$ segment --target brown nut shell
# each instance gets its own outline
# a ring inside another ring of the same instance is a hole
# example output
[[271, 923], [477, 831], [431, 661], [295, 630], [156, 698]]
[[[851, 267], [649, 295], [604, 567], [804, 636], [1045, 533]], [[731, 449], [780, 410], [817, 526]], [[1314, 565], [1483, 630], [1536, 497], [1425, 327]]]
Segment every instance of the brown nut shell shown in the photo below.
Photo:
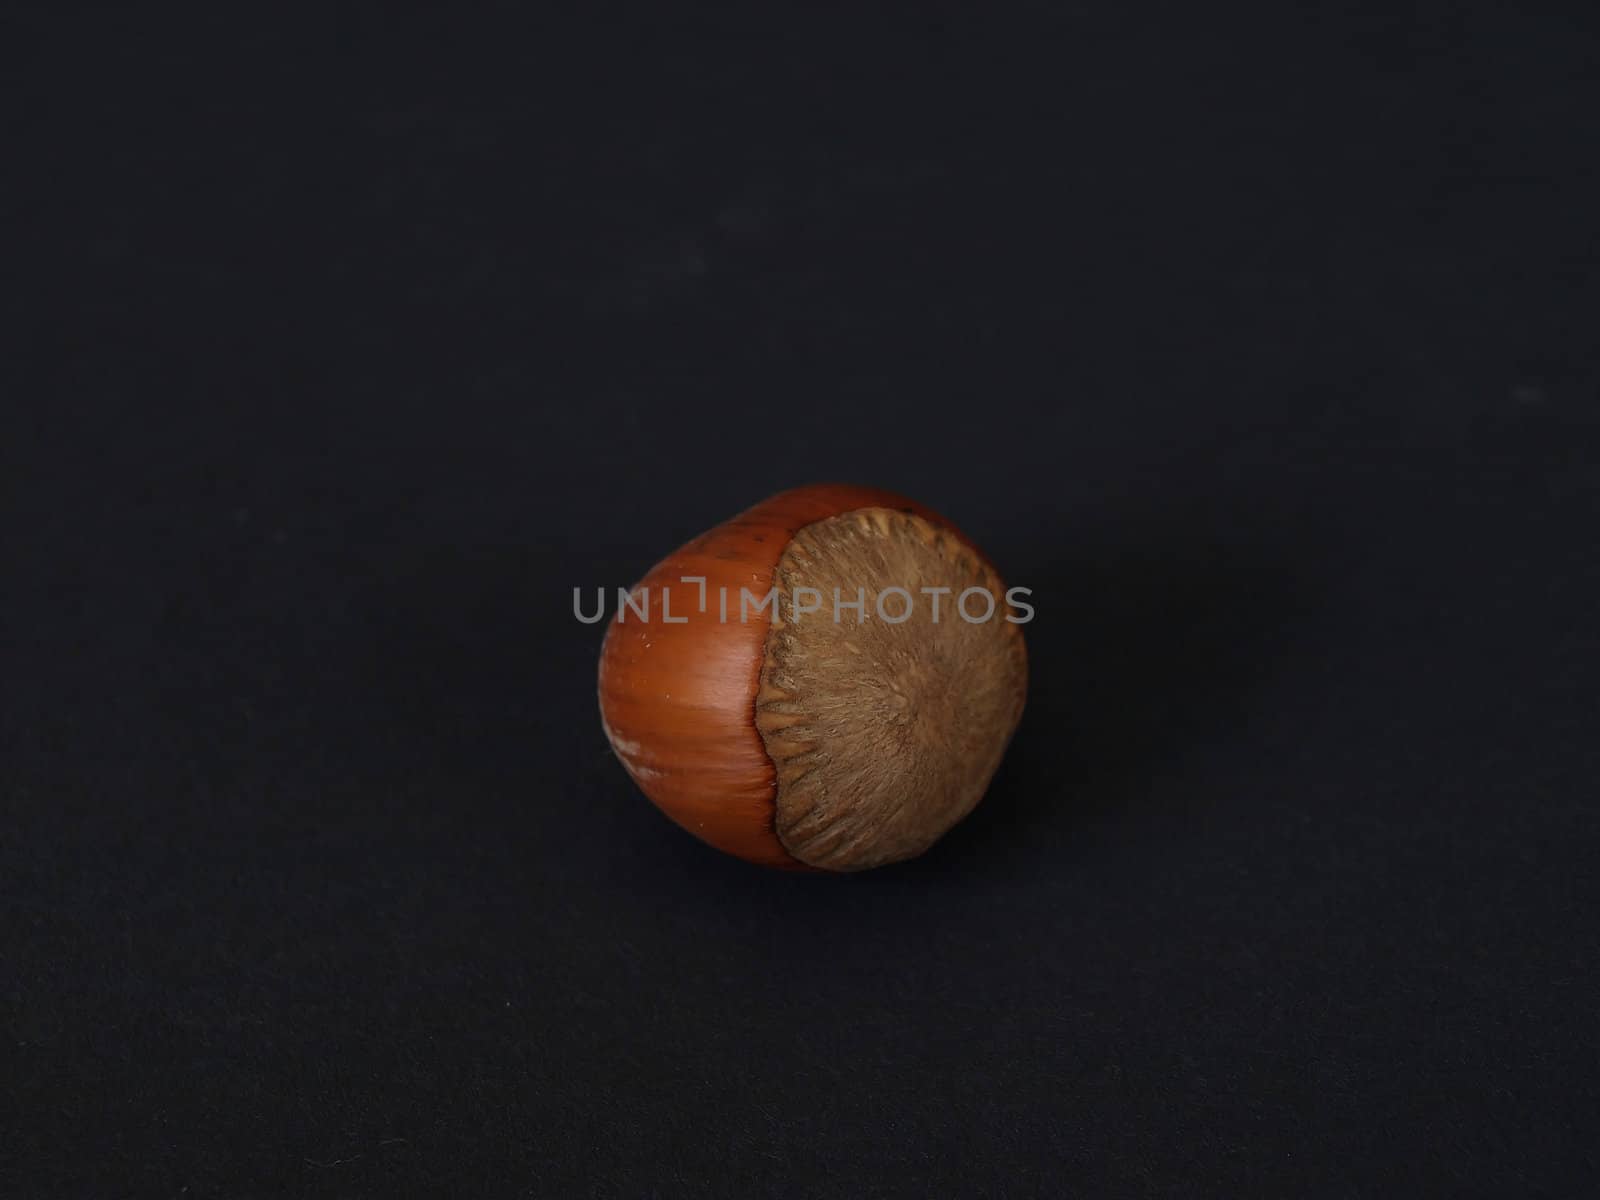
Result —
[[[1020, 717], [1026, 686], [1026, 656], [1019, 627], [1000, 616], [979, 625], [957, 619], [952, 604], [963, 587], [983, 587], [1003, 606], [1004, 589], [991, 565], [948, 520], [906, 498], [876, 489], [826, 483], [780, 493], [696, 538], [652, 568], [633, 591], [648, 596], [649, 617], [621, 607], [608, 628], [599, 665], [599, 697], [604, 729], [620, 761], [644, 793], [674, 821], [717, 848], [756, 863], [787, 869], [858, 870], [918, 854], [978, 802]], [[871, 599], [880, 588], [947, 586], [944, 623], [929, 623], [927, 605], [900, 623], [878, 620]], [[852, 610], [837, 624], [831, 612], [796, 614], [792, 601], [796, 586], [869, 598], [860, 622]], [[776, 611], [758, 606], [776, 588]]]

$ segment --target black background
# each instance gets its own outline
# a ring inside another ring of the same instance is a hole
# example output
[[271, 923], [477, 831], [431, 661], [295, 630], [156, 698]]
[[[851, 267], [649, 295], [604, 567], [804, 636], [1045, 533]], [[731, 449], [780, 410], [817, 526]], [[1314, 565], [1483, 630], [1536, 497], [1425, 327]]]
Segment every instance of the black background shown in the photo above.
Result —
[[[759, 27], [602, 7], [557, 25], [533, 5], [419, 16], [382, 7], [81, 13], [13, 4], [5, 15], [3, 515], [0, 1179], [7, 1195], [1167, 1195], [1582, 1194], [1596, 1170], [1596, 778], [1600, 763], [1600, 266], [1595, 23], [1580, 6], [1284, 5], [1249, 15], [1091, 2], [978, 25], [932, 10], [769, 13]], [[628, 584], [671, 547], [781, 487], [836, 478], [898, 489], [952, 515], [1035, 600], [1030, 711], [986, 803], [924, 859], [859, 878], [787, 878], [717, 856], [661, 819], [611, 759], [594, 707], [598, 631], [571, 618], [571, 588]]]

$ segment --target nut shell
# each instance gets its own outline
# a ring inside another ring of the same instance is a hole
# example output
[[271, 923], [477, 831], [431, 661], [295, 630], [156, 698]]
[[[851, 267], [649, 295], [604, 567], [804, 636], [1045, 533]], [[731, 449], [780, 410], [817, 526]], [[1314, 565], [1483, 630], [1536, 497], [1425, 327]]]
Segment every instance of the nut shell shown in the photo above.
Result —
[[[759, 864], [786, 869], [817, 869], [792, 854], [776, 828], [779, 778], [755, 716], [772, 623], [757, 605], [776, 585], [778, 564], [800, 530], [843, 514], [874, 509], [913, 516], [922, 529], [934, 528], [968, 552], [968, 562], [988, 563], [951, 522], [916, 502], [882, 489], [824, 483], [779, 493], [687, 543], [652, 568], [633, 590], [648, 589], [649, 618], [621, 607], [608, 626], [599, 664], [599, 700], [604, 730], [620, 761], [643, 792], [676, 823], [718, 849]], [[705, 605], [701, 612], [699, 584], [683, 582], [684, 577], [704, 577]], [[660, 597], [670, 589], [671, 622], [664, 620]], [[749, 592], [747, 620], [739, 619], [742, 592]], [[720, 589], [727, 589], [727, 620], [721, 619]], [[827, 869], [851, 869], [829, 861]]]

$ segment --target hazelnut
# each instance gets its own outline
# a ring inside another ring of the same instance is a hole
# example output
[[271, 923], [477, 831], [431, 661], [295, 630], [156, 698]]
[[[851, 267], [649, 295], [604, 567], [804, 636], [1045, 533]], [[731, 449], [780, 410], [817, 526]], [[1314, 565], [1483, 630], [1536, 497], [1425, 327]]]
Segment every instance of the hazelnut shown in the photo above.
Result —
[[945, 518], [903, 497], [875, 489], [827, 483], [781, 492], [696, 538], [655, 566], [621, 603], [608, 628], [599, 664], [599, 700], [604, 730], [618, 758], [644, 793], [675, 822], [717, 848], [752, 862], [782, 868], [843, 872], [869, 868], [919, 855], [976, 806], [998, 766], [1023, 711], [1027, 672], [1025, 642], [1000, 578], [981, 552]]

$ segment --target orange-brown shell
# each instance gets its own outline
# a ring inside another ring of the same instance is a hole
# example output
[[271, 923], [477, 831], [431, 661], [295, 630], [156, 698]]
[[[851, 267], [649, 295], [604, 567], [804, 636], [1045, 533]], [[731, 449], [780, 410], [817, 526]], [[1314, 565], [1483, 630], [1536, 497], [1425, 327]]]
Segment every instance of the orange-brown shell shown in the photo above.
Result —
[[[650, 620], [640, 620], [636, 612], [620, 610], [609, 625], [599, 664], [599, 701], [606, 733], [627, 771], [647, 796], [674, 821], [716, 848], [753, 862], [786, 869], [808, 870], [786, 851], [774, 830], [776, 773], [755, 724], [755, 701], [769, 628], [766, 611], [739, 621], [740, 588], [760, 599], [772, 586], [776, 564], [797, 531], [808, 524], [860, 508], [885, 507], [910, 512], [959, 533], [951, 522], [911, 500], [883, 490], [840, 484], [816, 484], [779, 493], [696, 538], [652, 568], [635, 588], [649, 588]], [[699, 612], [699, 584], [681, 582], [683, 576], [705, 578], [706, 612]], [[661, 620], [661, 594], [670, 586], [672, 623]], [[719, 620], [719, 588], [727, 588], [729, 620]]]

